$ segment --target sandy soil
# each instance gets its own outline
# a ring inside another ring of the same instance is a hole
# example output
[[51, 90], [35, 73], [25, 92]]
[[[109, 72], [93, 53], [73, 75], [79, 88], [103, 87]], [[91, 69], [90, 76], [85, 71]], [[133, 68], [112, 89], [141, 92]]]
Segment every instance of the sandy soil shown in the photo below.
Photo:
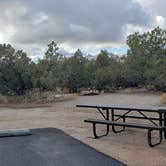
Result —
[[[115, 134], [110, 132], [109, 136], [98, 139], [93, 139], [92, 134], [92, 126], [84, 123], [83, 120], [87, 118], [94, 117], [100, 117], [96, 110], [92, 110], [81, 108], [76, 108], [75, 105], [78, 104], [124, 104], [155, 105], [159, 105], [159, 95], [151, 94], [122, 94], [117, 93], [113, 94], [105, 94], [97, 96], [79, 96], [67, 101], [56, 102], [49, 107], [27, 108], [29, 109], [21, 108], [0, 108], [0, 129], [2, 130], [9, 129], [32, 128], [53, 127], [58, 128], [63, 130], [67, 133], [93, 147], [100, 151], [105, 153], [129, 165], [134, 166], [165, 166], [166, 160], [166, 141], [163, 141], [161, 145], [153, 148], [150, 148], [147, 143], [147, 131], [142, 130], [138, 129], [126, 129], [126, 131], [122, 133]], [[99, 131], [104, 131], [103, 128]]]

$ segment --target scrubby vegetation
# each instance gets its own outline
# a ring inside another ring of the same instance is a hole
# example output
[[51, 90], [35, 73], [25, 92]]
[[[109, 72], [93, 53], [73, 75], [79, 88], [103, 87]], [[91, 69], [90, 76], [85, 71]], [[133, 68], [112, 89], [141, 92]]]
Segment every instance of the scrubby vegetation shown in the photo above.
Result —
[[68, 88], [70, 92], [78, 92], [82, 88], [87, 88], [110, 91], [116, 89], [130, 87], [144, 87], [155, 90], [166, 91], [166, 29], [162, 29], [158, 27], [153, 30], [143, 34], [137, 33], [132, 34], [127, 37], [128, 52], [126, 56], [118, 57], [110, 56], [107, 51], [101, 50], [96, 60], [89, 60], [82, 54], [81, 50], [77, 50], [72, 57], [66, 57], [58, 52], [57, 44], [54, 41], [50, 43], [43, 59], [41, 59], [36, 63], [31, 60], [24, 51], [20, 50], [16, 51], [10, 44], [0, 44], [0, 93], [7, 95], [23, 95], [28, 90], [37, 89], [40, 91], [60, 89]]

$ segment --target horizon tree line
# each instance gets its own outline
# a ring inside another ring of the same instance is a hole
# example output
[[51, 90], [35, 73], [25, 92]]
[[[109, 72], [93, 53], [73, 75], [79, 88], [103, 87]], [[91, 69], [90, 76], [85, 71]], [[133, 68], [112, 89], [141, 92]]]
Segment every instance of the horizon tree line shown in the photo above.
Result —
[[87, 88], [108, 91], [108, 92], [117, 89], [131, 87], [144, 87], [148, 89], [160, 91], [166, 91], [166, 30], [159, 27], [157, 27], [152, 30], [141, 34], [137, 32], [128, 36], [126, 42], [129, 48], [126, 56], [119, 58], [112, 56], [105, 50], [101, 50], [96, 59], [88, 60], [79, 49], [70, 57], [66, 57], [60, 53], [56, 42], [53, 41], [48, 44], [48, 48], [45, 53], [44, 58], [35, 63], [31, 60], [23, 50], [16, 50], [9, 44], [0, 44], [0, 93], [6, 95], [23, 95], [27, 90], [38, 89], [41, 91], [50, 90], [54, 90], [57, 88], [62, 88], [60, 89], [68, 88], [70, 92], [79, 92], [82, 88], [87, 89]]

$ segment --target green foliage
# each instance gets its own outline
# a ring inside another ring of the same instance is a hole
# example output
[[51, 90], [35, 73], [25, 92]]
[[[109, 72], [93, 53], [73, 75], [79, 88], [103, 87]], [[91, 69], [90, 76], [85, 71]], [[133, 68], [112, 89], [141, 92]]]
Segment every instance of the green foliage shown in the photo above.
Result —
[[97, 57], [96, 62], [97, 67], [101, 68], [104, 67], [108, 66], [109, 64], [109, 59], [108, 52], [104, 50], [101, 50], [101, 51]]
[[67, 86], [70, 90], [70, 92], [77, 92], [81, 89], [79, 88], [86, 87], [87, 85], [86, 68], [87, 59], [83, 57], [82, 52], [78, 49], [74, 54], [74, 56], [67, 59], [66, 63], [67, 63], [65, 67], [64, 68], [66, 75], [66, 88]]
[[12, 95], [13, 94], [23, 94], [26, 89], [28, 89], [32, 88], [31, 74], [29, 70], [30, 69], [29, 66], [31, 64], [31, 60], [27, 57], [26, 53], [25, 53], [22, 51], [21, 50], [16, 52], [12, 46], [4, 44], [5, 45], [0, 45], [0, 92], [3, 93]]
[[[96, 88], [99, 90], [104, 90], [109, 91], [115, 89], [119, 89], [117, 88], [121, 87], [122, 81], [121, 70], [122, 66], [118, 60], [117, 62], [117, 59], [113, 57], [109, 57], [108, 54], [109, 53], [104, 52], [105, 60], [106, 60], [107, 58], [107, 62], [105, 61], [105, 65], [102, 66], [104, 67], [97, 67], [96, 76], [95, 81], [96, 79]], [[100, 57], [101, 55], [102, 51], [99, 55]], [[95, 62], [98, 63], [100, 62]], [[97, 63], [96, 65], [98, 66]], [[104, 64], [103, 62], [102, 64]]]
[[128, 55], [125, 61], [124, 68], [124, 72], [126, 79], [127, 77], [127, 82], [128, 86], [149, 86], [153, 88], [154, 89], [166, 91], [166, 74], [165, 70], [166, 64], [166, 29], [162, 29], [158, 27], [153, 30], [149, 32], [142, 34], [136, 33], [128, 36], [127, 41], [128, 47], [129, 45]]
[[62, 55], [57, 52], [59, 48], [58, 48], [56, 43], [53, 40], [49, 45], [48, 43], [48, 48], [45, 54], [45, 55], [44, 59], [38, 61], [40, 62], [37, 65], [37, 75], [38, 77], [36, 83], [36, 87], [39, 87], [40, 90], [48, 89], [49, 90], [55, 89], [57, 85], [58, 81], [58, 76], [59, 70], [58, 72], [59, 66], [59, 62], [63, 59]]
[[27, 57], [26, 53], [21, 50], [16, 51], [11, 45], [0, 44], [0, 93], [11, 95], [17, 94], [18, 95], [24, 94], [26, 90], [34, 89], [47, 90], [53, 90], [57, 88], [68, 88], [72, 92], [78, 92], [83, 88], [88, 88], [108, 91], [125, 87], [145, 87], [156, 90], [162, 91], [166, 91], [166, 29], [162, 29], [158, 27], [151, 31], [141, 34], [137, 32], [128, 36], [127, 41], [128, 48], [127, 56], [121, 58], [119, 57], [110, 56], [107, 51], [103, 50], [99, 53], [96, 60], [87, 60], [79, 48], [72, 57], [65, 57], [58, 52], [59, 49], [54, 41], [50, 43], [43, 59], [39, 60], [38, 63], [34, 63], [31, 59]]

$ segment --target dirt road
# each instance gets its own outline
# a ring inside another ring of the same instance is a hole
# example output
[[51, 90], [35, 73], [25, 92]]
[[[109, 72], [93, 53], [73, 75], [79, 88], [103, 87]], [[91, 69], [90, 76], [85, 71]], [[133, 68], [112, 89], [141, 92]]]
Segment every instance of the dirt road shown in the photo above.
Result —
[[[136, 166], [144, 165], [145, 166], [165, 166], [166, 160], [166, 141], [163, 141], [163, 143], [157, 147], [151, 148], [147, 145], [147, 132], [142, 130], [136, 129], [128, 129], [122, 133], [114, 134], [110, 132], [109, 136], [99, 139], [95, 140], [92, 137], [92, 133], [91, 126], [84, 123], [83, 120], [90, 117], [97, 117], [95, 110], [91, 110], [80, 108], [75, 107], [76, 104], [128, 104], [151, 105], [159, 105], [159, 95], [151, 94], [122, 94], [116, 93], [114, 94], [106, 94], [95, 96], [79, 96], [72, 99], [72, 100], [57, 102], [48, 107], [31, 108], [27, 109], [23, 108], [22, 109], [0, 108], [0, 129], [3, 129], [34, 128], [55, 127], [63, 130], [74, 137], [107, 154], [129, 165]], [[103, 131], [103, 128], [100, 129]]]

